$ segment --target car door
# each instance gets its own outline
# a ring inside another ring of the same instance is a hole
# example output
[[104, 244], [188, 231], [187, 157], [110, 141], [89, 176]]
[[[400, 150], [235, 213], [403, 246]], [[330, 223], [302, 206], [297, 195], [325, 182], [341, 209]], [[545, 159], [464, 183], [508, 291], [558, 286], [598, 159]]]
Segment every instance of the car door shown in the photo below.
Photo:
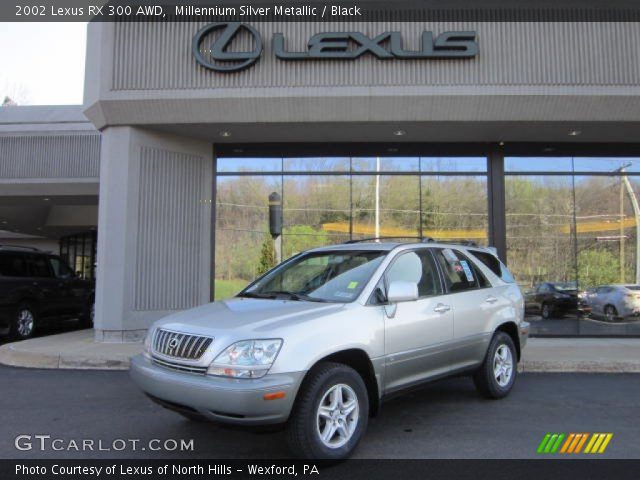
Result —
[[535, 299], [536, 308], [538, 312], [542, 312], [542, 305], [545, 303], [550, 303], [553, 299], [553, 293], [551, 285], [545, 283], [540, 285], [539, 285], [536, 292]]
[[592, 305], [592, 313], [600, 316], [604, 315], [604, 307], [607, 302], [608, 297], [612, 289], [607, 286], [601, 286], [596, 289], [594, 296], [591, 301]]
[[41, 254], [25, 254], [27, 269], [38, 299], [38, 309], [40, 317], [52, 317], [60, 314], [62, 293], [59, 287], [57, 279], [55, 278], [45, 255]]
[[84, 281], [78, 278], [70, 268], [57, 256], [49, 256], [48, 261], [55, 277], [57, 281], [57, 287], [59, 296], [58, 300], [59, 304], [58, 313], [62, 315], [81, 315], [85, 306], [87, 295], [87, 287]]
[[501, 310], [510, 307], [510, 303], [500, 290], [506, 288], [501, 286], [493, 287], [481, 270], [479, 266], [460, 250], [451, 248], [441, 248], [434, 251], [438, 266], [443, 276], [447, 302], [453, 307], [453, 340], [451, 348], [451, 365], [453, 369], [461, 369], [479, 363], [483, 360], [487, 348], [492, 335], [492, 327], [496, 322], [496, 317]]
[[449, 367], [449, 356], [448, 352], [453, 336], [453, 316], [451, 308], [442, 297], [442, 286], [433, 257], [429, 249], [423, 248], [400, 253], [390, 265], [384, 277], [385, 289], [394, 281], [406, 281], [418, 283], [419, 300], [385, 306], [385, 391], [389, 392], [419, 382], [447, 371]]

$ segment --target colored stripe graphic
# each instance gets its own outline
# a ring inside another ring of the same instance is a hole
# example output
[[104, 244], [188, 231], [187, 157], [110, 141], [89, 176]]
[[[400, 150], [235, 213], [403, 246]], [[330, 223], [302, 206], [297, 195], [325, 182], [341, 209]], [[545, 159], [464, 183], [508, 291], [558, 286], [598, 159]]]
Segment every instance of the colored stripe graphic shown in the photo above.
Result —
[[590, 441], [585, 450], [585, 453], [592, 453], [590, 454], [602, 453], [604, 452], [612, 437], [612, 433], [594, 433]]
[[581, 453], [590, 454], [599, 454], [604, 453], [613, 436], [613, 433], [571, 433], [567, 434], [563, 433], [546, 433], [537, 449], [537, 453], [542, 454], [553, 454], [557, 453], [564, 454], [577, 454]]

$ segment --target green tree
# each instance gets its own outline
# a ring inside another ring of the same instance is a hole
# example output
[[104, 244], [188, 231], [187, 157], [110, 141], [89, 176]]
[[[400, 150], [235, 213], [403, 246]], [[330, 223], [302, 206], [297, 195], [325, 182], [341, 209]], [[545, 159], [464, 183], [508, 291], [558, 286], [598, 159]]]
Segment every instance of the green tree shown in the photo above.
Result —
[[275, 253], [273, 240], [269, 237], [266, 237], [262, 244], [261, 250], [261, 254], [258, 268], [257, 272], [258, 276], [262, 275], [275, 266]]
[[327, 232], [315, 229], [311, 226], [307, 225], [294, 225], [289, 227], [285, 227], [284, 230], [283, 260], [305, 250], [330, 244]]
[[580, 287], [587, 288], [605, 284], [616, 283], [619, 279], [619, 259], [609, 250], [599, 249], [601, 250], [586, 250], [579, 253], [578, 260]]

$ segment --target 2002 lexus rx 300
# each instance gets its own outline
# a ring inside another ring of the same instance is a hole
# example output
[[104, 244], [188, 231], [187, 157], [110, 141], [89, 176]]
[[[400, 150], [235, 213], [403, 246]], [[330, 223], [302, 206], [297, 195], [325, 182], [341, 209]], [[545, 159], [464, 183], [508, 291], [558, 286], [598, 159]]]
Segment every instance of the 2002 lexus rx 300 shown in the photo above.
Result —
[[144, 353], [132, 358], [131, 377], [154, 401], [187, 417], [244, 425], [283, 424], [291, 447], [295, 454], [308, 458], [340, 459], [349, 456], [365, 433], [369, 417], [376, 414], [383, 399], [390, 394], [438, 378], [468, 371], [481, 395], [495, 400], [509, 394], [517, 375], [517, 364], [530, 327], [524, 320], [524, 300], [510, 273], [491, 250], [476, 246], [430, 243], [373, 243], [347, 244], [315, 249], [294, 256], [249, 285], [233, 299], [216, 302], [166, 317], [152, 325], [144, 343]]

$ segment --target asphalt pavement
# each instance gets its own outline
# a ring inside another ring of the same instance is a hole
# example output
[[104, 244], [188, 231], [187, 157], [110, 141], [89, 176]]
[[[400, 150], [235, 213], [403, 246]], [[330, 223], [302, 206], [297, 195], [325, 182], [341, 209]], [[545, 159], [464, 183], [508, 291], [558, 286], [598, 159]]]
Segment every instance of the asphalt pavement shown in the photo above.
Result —
[[[379, 417], [370, 421], [369, 430], [354, 457], [363, 458], [541, 458], [536, 449], [546, 433], [597, 432], [613, 433], [613, 437], [602, 458], [640, 458], [638, 411], [637, 401], [640, 396], [640, 374], [568, 374], [526, 373], [520, 375], [511, 396], [499, 401], [484, 400], [477, 395], [470, 379], [462, 377], [440, 381], [385, 403]], [[0, 458], [11, 459], [113, 458], [188, 459], [243, 458], [268, 459], [289, 457], [282, 432], [256, 433], [187, 420], [152, 403], [136, 388], [125, 371], [44, 370], [0, 367], [0, 419]], [[172, 450], [182, 440], [188, 446], [192, 439], [193, 451]], [[93, 449], [82, 450], [83, 440], [93, 441]], [[40, 451], [40, 441], [35, 435], [51, 436], [43, 441], [46, 448]], [[23, 450], [16, 449], [15, 438], [24, 434], [17, 442]], [[170, 450], [150, 451], [164, 445]]]

